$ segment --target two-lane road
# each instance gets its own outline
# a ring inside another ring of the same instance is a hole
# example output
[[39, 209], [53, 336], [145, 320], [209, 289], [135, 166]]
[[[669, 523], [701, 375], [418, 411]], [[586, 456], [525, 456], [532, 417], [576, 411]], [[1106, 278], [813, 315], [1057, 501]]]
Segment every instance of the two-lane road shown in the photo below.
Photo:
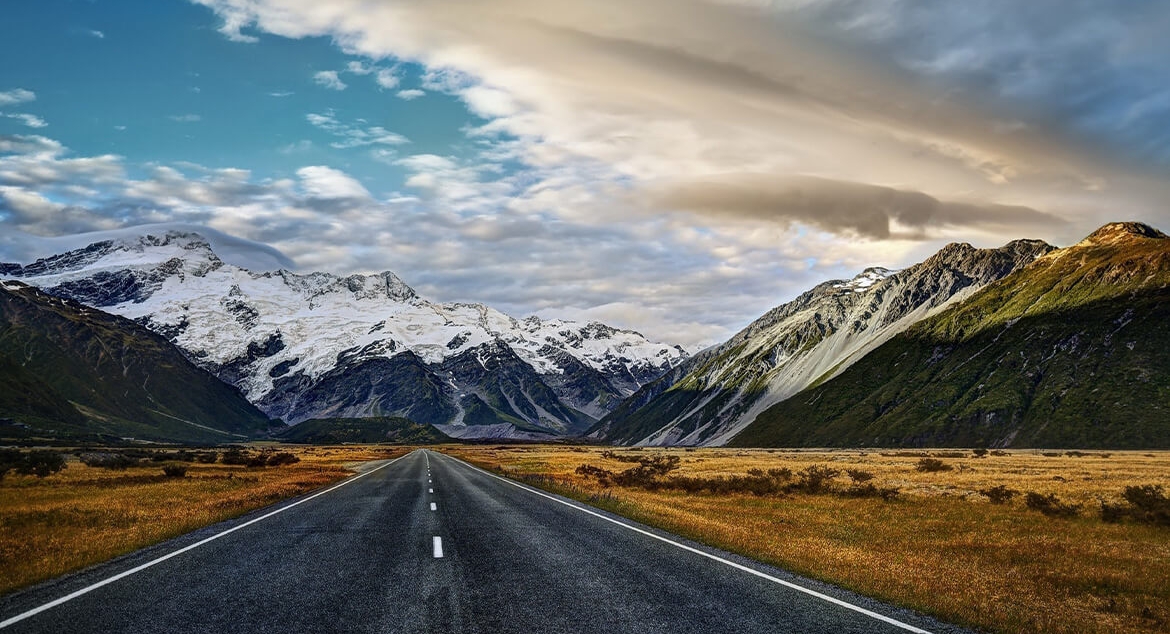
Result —
[[438, 453], [420, 449], [322, 491], [152, 547], [110, 563], [0, 599], [0, 623], [6, 632], [555, 632], [641, 633], [786, 632], [846, 634], [857, 632], [959, 632], [963, 630], [662, 533], [504, 479]]

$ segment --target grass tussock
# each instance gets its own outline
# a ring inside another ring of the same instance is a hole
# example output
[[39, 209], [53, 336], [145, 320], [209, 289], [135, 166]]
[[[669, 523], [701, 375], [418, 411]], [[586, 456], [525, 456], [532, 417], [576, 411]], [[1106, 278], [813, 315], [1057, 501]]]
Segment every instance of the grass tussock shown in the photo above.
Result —
[[[245, 449], [235, 450], [246, 457], [244, 464], [218, 463], [219, 451], [162, 452], [134, 450], [87, 451], [77, 456], [61, 456], [61, 468], [40, 478], [34, 467], [10, 469], [0, 481], [0, 594], [102, 561], [331, 483], [352, 473], [346, 468], [360, 462], [402, 455], [407, 449], [347, 447], [343, 448]], [[35, 466], [53, 462], [45, 456], [37, 456]], [[262, 467], [247, 467], [261, 455], [264, 461]], [[19, 458], [18, 464], [29, 464], [26, 458]], [[7, 453], [0, 459], [12, 460]]]
[[[887, 452], [696, 449], [646, 449], [637, 451], [530, 446], [501, 448], [449, 446], [446, 451], [484, 467], [666, 530], [965, 625], [991, 632], [1085, 634], [1168, 632], [1170, 628], [1170, 506], [1164, 484], [1170, 469], [1170, 452], [1090, 452], [976, 451]], [[924, 458], [941, 461], [949, 470], [918, 469]], [[897, 490], [887, 501], [876, 491]]]

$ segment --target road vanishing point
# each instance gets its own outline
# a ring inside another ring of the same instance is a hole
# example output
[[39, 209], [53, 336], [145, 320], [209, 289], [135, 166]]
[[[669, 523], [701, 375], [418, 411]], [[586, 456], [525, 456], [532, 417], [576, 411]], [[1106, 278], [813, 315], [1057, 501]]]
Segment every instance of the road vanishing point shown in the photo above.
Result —
[[963, 629], [666, 533], [482, 470], [444, 454], [421, 449], [394, 460], [369, 463], [364, 471], [332, 486], [0, 598], [0, 629], [5, 633], [129, 632], [204, 633], [214, 632], [591, 633], [906, 633], [968, 633]]

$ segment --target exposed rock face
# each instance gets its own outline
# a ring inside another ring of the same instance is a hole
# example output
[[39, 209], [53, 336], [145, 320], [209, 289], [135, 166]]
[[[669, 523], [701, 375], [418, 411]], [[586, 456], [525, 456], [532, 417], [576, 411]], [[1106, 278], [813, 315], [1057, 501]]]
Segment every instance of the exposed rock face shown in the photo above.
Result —
[[642, 335], [596, 323], [578, 323], [530, 317], [520, 321], [482, 304], [429, 302], [391, 272], [341, 277], [325, 273], [295, 274], [285, 270], [257, 273], [225, 263], [197, 233], [170, 231], [162, 235], [104, 241], [26, 265], [0, 264], [5, 274], [46, 290], [129, 318], [170, 339], [196, 363], [239, 388], [268, 414], [292, 423], [311, 418], [401, 414], [421, 422], [459, 426], [476, 421], [557, 435], [579, 431], [596, 421], [644, 383], [681, 362], [688, 354], [680, 347], [648, 342]]
[[731, 442], [738, 446], [962, 446], [1103, 448], [1163, 448], [1170, 445], [1170, 328], [1170, 237], [1140, 223], [1113, 223], [1098, 230], [1076, 245], [1051, 251], [1010, 275], [898, 334], [835, 378], [769, 408]]
[[644, 387], [590, 430], [590, 435], [619, 443], [662, 445], [721, 445], [753, 421], [760, 412], [809, 386], [831, 378], [894, 335], [927, 316], [1030, 263], [1055, 248], [1037, 240], [1018, 240], [996, 249], [977, 249], [968, 244], [950, 244], [923, 262], [898, 272], [880, 268], [867, 269], [853, 279], [824, 282], [786, 304], [776, 307], [718, 347], [704, 351]]

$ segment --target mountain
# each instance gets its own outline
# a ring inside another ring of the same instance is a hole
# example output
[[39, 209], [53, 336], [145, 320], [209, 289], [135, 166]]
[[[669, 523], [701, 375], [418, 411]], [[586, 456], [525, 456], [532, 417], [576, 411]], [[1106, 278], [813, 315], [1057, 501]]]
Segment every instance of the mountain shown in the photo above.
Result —
[[95, 310], [73, 301], [55, 297], [16, 281], [0, 282], [0, 390], [0, 436], [35, 437], [80, 440], [133, 438], [154, 441], [212, 443], [245, 440], [268, 432], [270, 421], [235, 389], [189, 362], [181, 351], [164, 338], [127, 319]]
[[1170, 259], [1170, 237], [1140, 222], [1107, 224], [1076, 245], [1054, 251], [885, 343], [835, 378], [768, 409], [730, 443], [737, 446], [984, 446], [999, 447], [1170, 448]]
[[395, 417], [370, 417], [368, 418], [346, 418], [312, 419], [287, 428], [278, 434], [278, 438], [287, 442], [313, 444], [368, 443], [429, 444], [449, 442], [450, 438], [440, 432], [432, 426], [419, 424], [408, 419]]
[[293, 423], [319, 417], [405, 416], [422, 423], [445, 425], [462, 436], [550, 436], [583, 431], [642, 385], [688, 357], [682, 348], [649, 342], [641, 334], [596, 323], [579, 323], [530, 317], [520, 320], [478, 303], [436, 303], [423, 298], [393, 273], [341, 276], [324, 273], [295, 274], [285, 270], [256, 272], [223, 262], [198, 232], [169, 230], [157, 235], [122, 235], [27, 264], [0, 264], [0, 274], [38, 286], [47, 292], [130, 318], [174, 342], [197, 364], [237, 387], [266, 414]]
[[1017, 240], [997, 249], [977, 249], [968, 244], [950, 244], [926, 260], [900, 271], [871, 267], [852, 279], [824, 282], [789, 302], [773, 309], [720, 346], [703, 351], [639, 390], [587, 432], [590, 436], [621, 444], [666, 445], [722, 445], [749, 424], [763, 411], [806, 388], [833, 377], [912, 324], [939, 311], [1051, 251], [1054, 247], [1037, 240]]

